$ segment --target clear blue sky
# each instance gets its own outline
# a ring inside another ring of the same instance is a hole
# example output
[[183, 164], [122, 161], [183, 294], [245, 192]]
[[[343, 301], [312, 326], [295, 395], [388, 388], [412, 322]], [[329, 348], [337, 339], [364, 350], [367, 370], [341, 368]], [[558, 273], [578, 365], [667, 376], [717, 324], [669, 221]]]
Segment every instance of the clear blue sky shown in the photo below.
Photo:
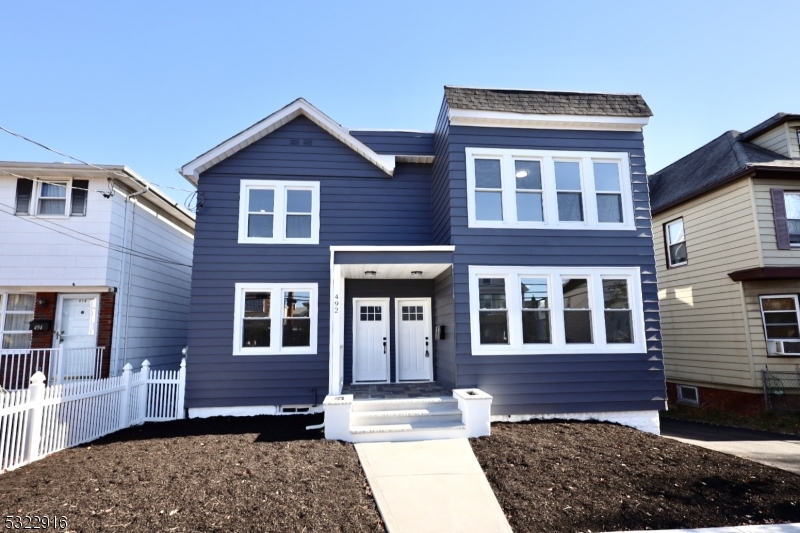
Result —
[[[655, 171], [731, 128], [743, 131], [779, 111], [800, 113], [800, 44], [795, 28], [800, 16], [798, 0], [585, 2], [423, 1], [382, 2], [226, 1], [49, 2], [4, 0], [0, 6], [0, 124], [93, 163], [126, 164], [153, 182], [189, 188], [174, 169], [301, 95], [341, 124], [351, 128], [433, 129], [445, 85], [641, 93], [656, 113], [645, 132], [649, 172]], [[58, 161], [64, 159], [0, 132], [0, 160]], [[181, 200], [185, 193], [168, 191]]]

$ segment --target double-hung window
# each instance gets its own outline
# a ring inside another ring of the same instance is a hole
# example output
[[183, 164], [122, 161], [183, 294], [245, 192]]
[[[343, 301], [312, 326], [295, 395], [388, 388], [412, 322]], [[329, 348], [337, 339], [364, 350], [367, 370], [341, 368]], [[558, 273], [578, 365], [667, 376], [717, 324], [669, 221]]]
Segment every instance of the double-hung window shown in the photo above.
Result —
[[317, 354], [317, 284], [284, 283], [280, 284], [242, 283], [236, 285], [233, 354], [238, 355]]
[[481, 228], [548, 228], [581, 229], [635, 229], [629, 157], [627, 152], [585, 152], [538, 150], [466, 148], [468, 227]]
[[513, 355], [557, 353], [643, 353], [646, 349], [639, 268], [580, 268], [471, 266], [469, 282], [471, 308], [472, 354], [477, 355]]
[[32, 215], [42, 217], [52, 217], [85, 216], [87, 210], [88, 190], [89, 180], [58, 179], [38, 180], [20, 178], [17, 180], [15, 214], [20, 215]]
[[762, 318], [768, 349], [768, 355], [783, 355], [800, 356], [800, 306], [798, 306], [798, 297], [794, 295], [771, 295], [767, 296], [760, 296], [760, 302]]
[[29, 325], [34, 317], [35, 294], [18, 294], [0, 293], [0, 349], [29, 349], [31, 345], [31, 333]]
[[800, 246], [800, 193], [794, 192], [786, 192], [784, 195], [784, 200], [789, 238], [790, 246]]
[[673, 267], [681, 266], [688, 263], [688, 258], [683, 219], [681, 218], [665, 224], [665, 232], [668, 266]]
[[320, 182], [299, 181], [256, 180], [242, 180], [240, 192], [239, 243], [272, 244], [319, 244], [319, 198]]

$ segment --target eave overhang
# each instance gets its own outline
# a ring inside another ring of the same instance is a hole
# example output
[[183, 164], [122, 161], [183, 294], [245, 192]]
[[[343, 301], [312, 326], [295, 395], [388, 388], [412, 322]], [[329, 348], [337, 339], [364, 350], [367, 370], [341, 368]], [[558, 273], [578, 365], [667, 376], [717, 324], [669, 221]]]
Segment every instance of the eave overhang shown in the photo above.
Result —
[[727, 275], [735, 282], [747, 281], [770, 280], [781, 280], [800, 279], [800, 267], [760, 267], [732, 272]]
[[306, 117], [331, 135], [339, 140], [386, 173], [391, 176], [395, 167], [395, 156], [378, 154], [370, 148], [350, 134], [348, 130], [337, 123], [301, 97], [290, 104], [213, 148], [192, 161], [183, 166], [177, 171], [193, 184], [197, 186], [200, 173], [215, 165], [288, 123], [301, 115]]
[[510, 112], [489, 111], [449, 108], [448, 115], [452, 126], [494, 127], [540, 129], [594, 130], [629, 131], [641, 131], [649, 122], [649, 117], [574, 115], [534, 114]]

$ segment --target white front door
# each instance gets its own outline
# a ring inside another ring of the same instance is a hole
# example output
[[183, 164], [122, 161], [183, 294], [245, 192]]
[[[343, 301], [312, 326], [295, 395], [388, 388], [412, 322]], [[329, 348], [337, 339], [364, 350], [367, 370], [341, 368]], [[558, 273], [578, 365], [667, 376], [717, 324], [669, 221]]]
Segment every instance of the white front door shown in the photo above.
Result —
[[96, 353], [99, 297], [95, 295], [76, 295], [62, 294], [59, 298], [60, 312], [58, 316], [55, 339], [56, 345], [61, 347], [63, 360], [62, 365], [64, 378], [87, 378], [94, 377], [96, 370], [96, 364], [95, 357]]
[[386, 382], [390, 381], [389, 368], [389, 299], [354, 299], [353, 322], [354, 326], [353, 343], [353, 382]]
[[433, 360], [431, 330], [431, 299], [396, 299], [397, 381], [432, 381], [432, 361]]

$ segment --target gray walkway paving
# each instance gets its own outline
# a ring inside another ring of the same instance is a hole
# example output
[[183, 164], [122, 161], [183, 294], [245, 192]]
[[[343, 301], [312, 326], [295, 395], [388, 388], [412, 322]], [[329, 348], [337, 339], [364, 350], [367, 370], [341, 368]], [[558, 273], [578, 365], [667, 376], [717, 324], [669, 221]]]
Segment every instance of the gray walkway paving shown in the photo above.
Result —
[[661, 418], [661, 435], [669, 438], [747, 459], [756, 462], [800, 474], [800, 438], [781, 434], [692, 422]]
[[508, 533], [512, 531], [476, 458], [467, 439], [451, 439], [414, 442], [356, 444], [355, 446], [382, 517], [389, 533]]

